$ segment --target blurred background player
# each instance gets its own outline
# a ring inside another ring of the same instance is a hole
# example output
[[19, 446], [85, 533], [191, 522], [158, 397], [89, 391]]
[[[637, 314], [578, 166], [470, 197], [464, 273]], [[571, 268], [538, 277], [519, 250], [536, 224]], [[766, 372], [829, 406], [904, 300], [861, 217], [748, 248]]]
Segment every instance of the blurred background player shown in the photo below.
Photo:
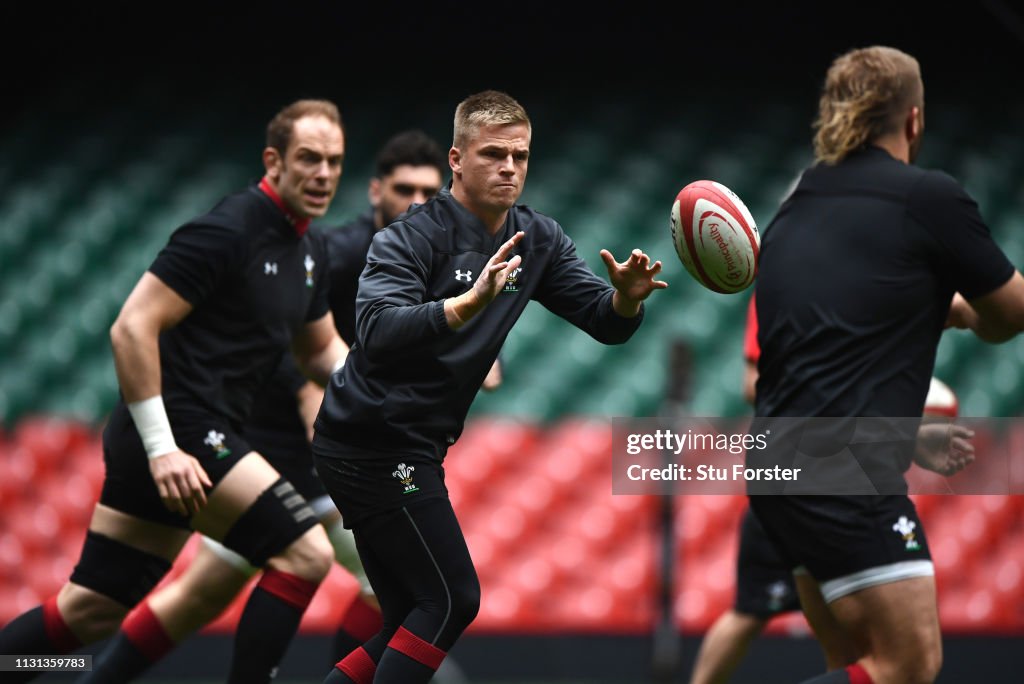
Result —
[[[124, 617], [161, 579], [194, 529], [221, 541], [264, 571], [239, 621], [229, 682], [268, 682], [332, 560], [328, 537], [304, 498], [246, 440], [241, 432], [256, 395], [290, 345], [307, 375], [323, 383], [347, 352], [333, 325], [327, 302], [327, 257], [324, 242], [306, 231], [311, 220], [325, 214], [338, 187], [345, 148], [341, 118], [335, 104], [324, 100], [300, 100], [282, 109], [269, 124], [262, 157], [266, 173], [259, 183], [222, 200], [211, 211], [178, 228], [129, 296], [110, 332], [121, 394], [103, 436], [106, 477], [77, 566], [57, 596], [14, 620], [0, 632], [0, 653], [60, 654], [111, 635]], [[146, 602], [133, 615], [129, 635], [142, 645], [141, 657], [153, 659], [179, 639], [175, 625], [160, 620], [160, 605]], [[5, 681], [24, 681], [32, 676], [8, 675]]]
[[[297, 491], [306, 498], [329, 534], [337, 562], [359, 580], [361, 591], [343, 615], [332, 645], [332, 664], [380, 630], [380, 608], [360, 562], [351, 531], [344, 528], [341, 517], [316, 474], [309, 449], [313, 423], [324, 393], [318, 385], [305, 379], [289, 353], [284, 355], [273, 377], [258, 395], [244, 433], [247, 440], [296, 487]], [[354, 221], [339, 228], [323, 231], [330, 259], [329, 301], [335, 324], [344, 342], [355, 344], [355, 301], [358, 282], [373, 235], [415, 204], [421, 204], [440, 191], [447, 159], [439, 145], [422, 131], [406, 131], [389, 138], [377, 155], [374, 175], [369, 184], [370, 208]], [[130, 681], [186, 637], [217, 617], [234, 599], [257, 570], [242, 557], [205, 536], [194, 559], [182, 574], [150, 595], [146, 603], [169, 632], [177, 636], [172, 642], [147, 643], [147, 634], [135, 628], [138, 609], [127, 617], [116, 637], [95, 662], [93, 671], [78, 680], [82, 684], [109, 684]], [[484, 388], [495, 389], [501, 380], [493, 370]], [[459, 677], [451, 665], [436, 679]]]
[[[755, 414], [758, 420], [779, 417], [921, 416], [941, 333], [947, 325], [971, 328], [983, 341], [1005, 341], [1024, 329], [1024, 281], [994, 241], [975, 204], [956, 181], [944, 173], [914, 168], [924, 129], [924, 89], [917, 60], [897, 49], [878, 46], [848, 51], [831, 62], [820, 98], [815, 140], [816, 164], [804, 172], [795, 190], [784, 202], [763, 236], [757, 287], [759, 359]], [[825, 652], [830, 673], [808, 680], [816, 684], [862, 682], [913, 684], [933, 682], [941, 667], [942, 652], [933, 566], [926, 536], [902, 475], [914, 458], [915, 446], [900, 433], [892, 439], [843, 446], [862, 463], [870, 463], [873, 480], [887, 483], [891, 493], [874, 495], [762, 496], [751, 490], [750, 505], [788, 566], [807, 570], [795, 576], [801, 605]], [[748, 466], [766, 465], [775, 458], [770, 450], [746, 453]], [[855, 647], [857, 660], [828, 646], [845, 638]]]
[[[792, 571], [781, 558], [751, 509], [747, 507], [740, 521], [740, 538], [736, 569], [736, 593], [734, 606], [717, 618], [704, 637], [693, 668], [690, 684], [725, 684], [744, 657], [751, 643], [765, 628], [772, 618], [801, 609]], [[938, 435], [937, 448], [929, 449], [922, 438], [915, 463], [944, 475], [953, 475], [974, 460], [971, 430], [953, 425], [953, 433]], [[744, 362], [743, 395], [748, 403], [754, 404], [757, 376], [757, 363], [760, 352], [757, 341], [756, 297], [751, 296], [748, 308], [743, 348]], [[958, 412], [958, 401], [951, 389], [933, 376], [924, 407], [925, 421], [955, 420]], [[830, 646], [833, 651], [850, 647], [844, 642]]]
[[357, 308], [358, 342], [343, 371], [333, 377], [317, 420], [313, 447], [317, 469], [356, 538], [359, 553], [382, 606], [383, 630], [340, 661], [325, 681], [409, 684], [428, 681], [479, 609], [480, 585], [460, 527], [446, 492], [442, 463], [448, 447], [458, 439], [474, 395], [496, 359], [505, 337], [532, 298], [607, 344], [626, 342], [642, 321], [642, 301], [665, 284], [654, 279], [662, 266], [636, 249], [625, 263], [617, 263], [607, 250], [601, 251], [612, 284], [597, 276], [575, 252], [573, 243], [553, 220], [516, 203], [525, 183], [532, 131], [525, 109], [506, 93], [487, 91], [466, 97], [456, 108], [453, 142], [447, 158], [453, 173], [451, 187], [374, 237], [360, 281]]

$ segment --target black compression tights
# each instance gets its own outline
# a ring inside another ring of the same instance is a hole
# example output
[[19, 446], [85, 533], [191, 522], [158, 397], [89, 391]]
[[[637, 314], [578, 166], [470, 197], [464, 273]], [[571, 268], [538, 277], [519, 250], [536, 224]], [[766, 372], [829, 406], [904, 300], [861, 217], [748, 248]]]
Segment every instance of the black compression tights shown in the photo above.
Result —
[[354, 532], [361, 559], [382, 608], [383, 629], [362, 647], [376, 665], [373, 683], [413, 684], [429, 681], [440, 660], [475, 617], [479, 608], [480, 586], [462, 532], [448, 499], [433, 499], [412, 508], [385, 513], [357, 526]]

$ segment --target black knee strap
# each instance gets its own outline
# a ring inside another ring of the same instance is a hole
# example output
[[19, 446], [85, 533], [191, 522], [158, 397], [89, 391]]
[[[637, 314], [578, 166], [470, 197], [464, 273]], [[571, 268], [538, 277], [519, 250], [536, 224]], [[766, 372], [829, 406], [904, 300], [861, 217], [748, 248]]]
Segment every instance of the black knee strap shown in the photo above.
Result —
[[170, 569], [172, 565], [168, 560], [90, 530], [87, 534], [80, 558], [70, 578], [72, 582], [107, 596], [130, 608], [140, 602], [156, 585]]
[[259, 496], [231, 527], [222, 541], [223, 545], [243, 556], [255, 567], [262, 567], [272, 557], [277, 555], [319, 522], [318, 518], [306, 501], [286, 479], [280, 478]]

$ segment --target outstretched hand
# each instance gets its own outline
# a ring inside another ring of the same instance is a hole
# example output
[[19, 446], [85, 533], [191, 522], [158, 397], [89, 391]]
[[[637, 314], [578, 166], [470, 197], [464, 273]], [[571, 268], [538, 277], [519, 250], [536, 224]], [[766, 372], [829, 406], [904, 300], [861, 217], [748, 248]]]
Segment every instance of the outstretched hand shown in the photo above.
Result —
[[945, 476], [952, 476], [975, 461], [974, 447], [970, 440], [974, 437], [974, 431], [956, 424], [932, 423], [921, 425], [919, 429], [914, 460], [919, 466]]
[[640, 303], [648, 297], [654, 290], [668, 287], [667, 282], [655, 280], [655, 276], [661, 271], [662, 265], [659, 260], [651, 264], [649, 256], [639, 249], [634, 249], [626, 261], [619, 264], [608, 250], [602, 249], [600, 254], [607, 268], [610, 281], [616, 291], [613, 301], [613, 306], [620, 315], [627, 317], [635, 316], [639, 312]]
[[508, 258], [511, 251], [523, 238], [526, 233], [519, 231], [512, 238], [505, 242], [487, 262], [471, 289], [463, 294], [444, 300], [444, 310], [447, 323], [452, 330], [459, 329], [491, 302], [504, 287], [509, 276], [522, 263], [522, 257], [518, 255]]
[[520, 266], [522, 259], [520, 254], [508, 259], [509, 254], [515, 245], [519, 243], [526, 233], [519, 231], [510, 239], [504, 243], [488, 261], [473, 286], [473, 291], [478, 301], [483, 305], [490, 303], [504, 287], [509, 275]]

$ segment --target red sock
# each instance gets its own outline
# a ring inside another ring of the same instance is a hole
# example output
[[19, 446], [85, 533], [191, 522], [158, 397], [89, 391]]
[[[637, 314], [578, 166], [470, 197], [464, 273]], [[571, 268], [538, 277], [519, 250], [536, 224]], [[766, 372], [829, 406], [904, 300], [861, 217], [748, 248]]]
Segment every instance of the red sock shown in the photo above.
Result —
[[262, 577], [257, 586], [295, 608], [301, 611], [305, 611], [317, 591], [319, 584], [289, 573], [272, 569], [266, 569], [263, 573]]
[[440, 665], [446, 656], [446, 652], [427, 642], [403, 627], [399, 627], [395, 634], [389, 642], [388, 647], [435, 671]]
[[857, 663], [853, 663], [845, 668], [851, 684], [874, 684], [870, 676], [864, 668]]
[[382, 618], [380, 612], [358, 595], [349, 606], [341, 621], [340, 628], [363, 644], [382, 629]]
[[58, 653], [62, 654], [72, 652], [83, 645], [70, 629], [60, 612], [57, 605], [57, 597], [53, 596], [43, 603], [42, 608], [44, 625], [47, 637], [51, 642]]
[[152, 662], [157, 662], [177, 645], [167, 632], [145, 600], [137, 606], [122, 623], [121, 630], [125, 636], [136, 648], [145, 657]]
[[354, 650], [338, 663], [334, 666], [343, 673], [350, 679], [357, 684], [371, 684], [376, 670], [376, 665], [367, 651], [364, 648], [360, 647]]

